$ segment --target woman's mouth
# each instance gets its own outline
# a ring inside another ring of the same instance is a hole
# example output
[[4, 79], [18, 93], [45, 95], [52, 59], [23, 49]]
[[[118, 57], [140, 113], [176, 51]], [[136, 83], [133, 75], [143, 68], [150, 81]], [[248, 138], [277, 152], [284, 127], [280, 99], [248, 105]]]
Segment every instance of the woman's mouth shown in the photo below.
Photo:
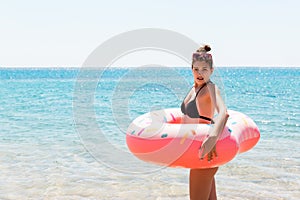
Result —
[[200, 81], [205, 79], [202, 77], [198, 77], [197, 80], [201, 80]]

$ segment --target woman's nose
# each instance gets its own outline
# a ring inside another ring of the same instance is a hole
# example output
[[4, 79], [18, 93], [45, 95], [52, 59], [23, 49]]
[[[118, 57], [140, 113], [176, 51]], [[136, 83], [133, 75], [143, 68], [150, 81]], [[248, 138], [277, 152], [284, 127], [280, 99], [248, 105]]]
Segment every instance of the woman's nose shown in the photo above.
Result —
[[203, 72], [199, 70], [199, 71], [196, 72], [201, 75], [203, 74]]

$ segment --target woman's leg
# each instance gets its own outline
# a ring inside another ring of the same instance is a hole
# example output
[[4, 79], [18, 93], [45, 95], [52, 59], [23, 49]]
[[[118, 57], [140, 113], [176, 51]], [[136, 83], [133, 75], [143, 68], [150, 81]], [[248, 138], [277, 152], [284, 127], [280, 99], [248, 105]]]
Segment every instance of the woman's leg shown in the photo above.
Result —
[[209, 196], [209, 200], [217, 200], [216, 189], [215, 178], [213, 178], [211, 189], [211, 191]]
[[219, 168], [210, 168], [208, 169], [191, 169], [190, 172], [190, 199], [193, 200], [208, 200], [211, 194], [213, 195], [215, 192], [211, 190], [216, 188], [211, 186], [214, 182], [214, 176], [218, 169]]

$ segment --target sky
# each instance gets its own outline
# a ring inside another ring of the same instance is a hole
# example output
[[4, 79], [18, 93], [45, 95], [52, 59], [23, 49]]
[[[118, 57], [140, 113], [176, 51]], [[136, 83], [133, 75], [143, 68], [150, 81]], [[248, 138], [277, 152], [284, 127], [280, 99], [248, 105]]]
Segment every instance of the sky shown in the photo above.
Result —
[[[178, 0], [153, 0], [149, 1], [143, 0], [93, 0], [82, 1], [76, 0], [53, 0], [49, 1], [35, 0], [20, 1], [14, 0], [6, 1], [0, 0], [0, 67], [80, 67], [91, 53], [95, 49], [104, 42], [117, 35], [129, 31], [145, 28], [154, 28], [170, 30], [182, 34], [200, 44], [211, 44], [215, 66], [263, 66], [286, 67], [300, 67], [299, 51], [300, 43], [300, 11], [300, 0], [215, 0], [211, 1], [193, 0], [188, 1]], [[149, 63], [174, 66], [182, 66], [188, 63], [167, 53], [154, 51], [145, 51], [128, 54], [114, 63], [116, 65], [140, 65]]]

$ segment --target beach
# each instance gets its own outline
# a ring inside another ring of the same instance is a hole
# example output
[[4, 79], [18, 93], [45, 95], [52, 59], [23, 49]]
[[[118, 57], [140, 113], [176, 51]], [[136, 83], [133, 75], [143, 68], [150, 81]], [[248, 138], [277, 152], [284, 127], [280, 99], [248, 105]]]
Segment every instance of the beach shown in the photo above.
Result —
[[[147, 68], [112, 68], [100, 69], [98, 73], [77, 69], [42, 69], [22, 68], [18, 69], [0, 68], [0, 199], [161, 199], [189, 199], [188, 188], [189, 169], [162, 167], [136, 160], [128, 151], [125, 140], [126, 128], [132, 120], [144, 113], [158, 109], [178, 107], [193, 83], [192, 75], [189, 66], [171, 69]], [[300, 68], [246, 68], [217, 68], [212, 79], [219, 87], [228, 108], [244, 113], [253, 119], [260, 129], [261, 139], [255, 147], [246, 153], [238, 155], [231, 161], [219, 169], [216, 178], [218, 199], [224, 200], [231, 199], [300, 199], [300, 152], [299, 148], [300, 142]], [[138, 164], [132, 165], [131, 160], [114, 152], [123, 152]], [[108, 144], [117, 151], [108, 153], [105, 148]], [[103, 141], [103, 136], [107, 144], [96, 141]]]

